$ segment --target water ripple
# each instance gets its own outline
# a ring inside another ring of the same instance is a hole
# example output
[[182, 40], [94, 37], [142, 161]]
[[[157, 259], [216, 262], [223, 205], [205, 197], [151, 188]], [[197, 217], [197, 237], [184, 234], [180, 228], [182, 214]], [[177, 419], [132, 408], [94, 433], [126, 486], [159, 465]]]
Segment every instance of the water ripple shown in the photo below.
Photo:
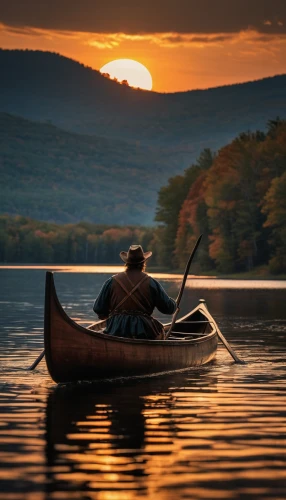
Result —
[[[223, 332], [239, 356], [247, 361], [247, 365], [235, 365], [223, 345], [219, 346], [216, 360], [212, 364], [191, 370], [147, 379], [56, 386], [50, 379], [43, 361], [34, 373], [25, 370], [43, 349], [43, 270], [25, 272], [5, 269], [6, 276], [0, 297], [1, 316], [0, 391], [0, 500], [132, 500], [147, 497], [160, 500], [241, 499], [286, 499], [286, 409], [285, 405], [286, 317], [283, 294], [279, 290], [251, 292], [215, 290], [203, 293]], [[84, 323], [90, 322], [92, 302], [105, 276], [65, 274], [57, 277], [60, 298], [71, 316]], [[188, 290], [184, 298], [182, 314], [192, 307], [203, 292], [198, 290]], [[163, 284], [175, 295], [179, 284], [170, 280]], [[14, 297], [17, 282], [18, 297]]]

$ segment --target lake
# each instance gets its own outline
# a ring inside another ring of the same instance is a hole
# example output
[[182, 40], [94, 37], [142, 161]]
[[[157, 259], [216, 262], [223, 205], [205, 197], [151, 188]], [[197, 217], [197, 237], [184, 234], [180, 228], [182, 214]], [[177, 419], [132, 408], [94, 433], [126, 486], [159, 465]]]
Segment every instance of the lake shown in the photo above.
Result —
[[[98, 383], [83, 383], [57, 386], [50, 378], [43, 360], [34, 372], [25, 371], [43, 349], [43, 312], [45, 268], [38, 266], [27, 268], [0, 268], [0, 405], [0, 500], [129, 500], [146, 498], [159, 500], [236, 499], [286, 499], [286, 403], [285, 386], [286, 362], [286, 281], [244, 281], [190, 278], [184, 293], [181, 311], [182, 315], [195, 306], [200, 298], [204, 298], [223, 333], [239, 356], [246, 361], [246, 365], [236, 365], [221, 344], [215, 361], [202, 367], [145, 379]], [[94, 321], [93, 302], [103, 283], [117, 268], [93, 267], [49, 266], [56, 271], [55, 280], [59, 298], [67, 313], [80, 324], [86, 325]], [[181, 276], [161, 274], [160, 281], [172, 297], [177, 297]]]

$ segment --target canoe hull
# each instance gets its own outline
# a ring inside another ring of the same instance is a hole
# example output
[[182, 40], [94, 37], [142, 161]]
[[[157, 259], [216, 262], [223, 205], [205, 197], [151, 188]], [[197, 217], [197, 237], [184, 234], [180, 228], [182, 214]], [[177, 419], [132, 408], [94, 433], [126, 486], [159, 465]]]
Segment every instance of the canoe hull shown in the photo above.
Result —
[[[163, 341], [128, 339], [110, 336], [96, 331], [96, 325], [91, 329], [84, 328], [72, 321], [66, 314], [59, 303], [56, 293], [52, 273], [47, 273], [46, 288], [45, 317], [45, 346], [47, 366], [51, 376], [55, 382], [68, 382], [80, 380], [87, 380], [148, 375], [202, 365], [210, 361], [215, 356], [217, 347], [217, 336], [214, 329], [208, 335], [192, 340], [171, 340]], [[203, 309], [201, 313], [198, 306], [197, 313], [202, 314]]]

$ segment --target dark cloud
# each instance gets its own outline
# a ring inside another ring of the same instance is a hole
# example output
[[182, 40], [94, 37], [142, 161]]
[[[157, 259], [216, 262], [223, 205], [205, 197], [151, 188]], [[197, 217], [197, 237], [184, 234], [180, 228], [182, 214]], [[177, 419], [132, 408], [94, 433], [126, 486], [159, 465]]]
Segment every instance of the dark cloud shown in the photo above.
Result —
[[228, 35], [224, 34], [226, 35], [207, 36], [193, 36], [190, 40], [194, 43], [215, 43], [224, 42], [233, 38], [231, 35]]
[[38, 34], [31, 28], [23, 28], [19, 27], [19, 28], [11, 26], [7, 26], [5, 30], [8, 34], [9, 33], [16, 35], [33, 36], [38, 36]]
[[[160, 45], [167, 45], [171, 46], [180, 45], [205, 44], [215, 44], [227, 41], [233, 40], [235, 37], [235, 35], [230, 33], [228, 34], [211, 34], [201, 35], [183, 34], [172, 33], [168, 34], [156, 34], [153, 38], [150, 34], [150, 40]], [[270, 35], [261, 35], [267, 38]]]
[[159, 33], [168, 32], [206, 34], [213, 33], [233, 33], [250, 28], [255, 29], [259, 32], [273, 34], [286, 33], [286, 0], [147, 0], [138, 2], [133, 0], [30, 0], [0, 0], [0, 22], [13, 27], [33, 27], [45, 29], [51, 29], [100, 33], [111, 33], [122, 32], [131, 34], [140, 33]]

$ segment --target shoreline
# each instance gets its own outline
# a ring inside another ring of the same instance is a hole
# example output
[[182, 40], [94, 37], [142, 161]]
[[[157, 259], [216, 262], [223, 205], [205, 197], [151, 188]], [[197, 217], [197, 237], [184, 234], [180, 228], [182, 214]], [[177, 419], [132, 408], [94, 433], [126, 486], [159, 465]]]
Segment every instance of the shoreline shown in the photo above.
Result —
[[[123, 265], [109, 264], [41, 264], [23, 264], [17, 263], [13, 264], [9, 263], [9, 264], [0, 263], [0, 270], [8, 269], [13, 270], [29, 269], [32, 270], [53, 270], [56, 272], [73, 272], [110, 274], [121, 272], [123, 268]], [[249, 272], [224, 274], [213, 274], [210, 272], [202, 275], [194, 274], [189, 274], [189, 278], [200, 279], [229, 280], [252, 281], [282, 281], [286, 280], [286, 274], [276, 275], [269, 274], [266, 270], [257, 269]], [[148, 273], [164, 277], [171, 276], [174, 278], [182, 278], [183, 274], [183, 270], [169, 270], [165, 268], [155, 267], [150, 266], [147, 270]]]

